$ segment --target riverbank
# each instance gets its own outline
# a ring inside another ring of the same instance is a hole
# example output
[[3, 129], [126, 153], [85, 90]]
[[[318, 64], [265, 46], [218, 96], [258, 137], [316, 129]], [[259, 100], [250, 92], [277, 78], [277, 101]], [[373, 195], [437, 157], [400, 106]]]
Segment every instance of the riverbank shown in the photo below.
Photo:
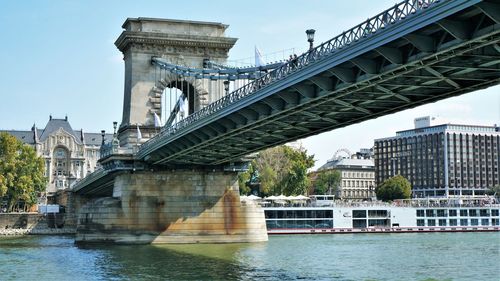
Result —
[[0, 236], [13, 236], [34, 235], [72, 235], [76, 233], [76, 229], [74, 228], [50, 228], [40, 229], [34, 228], [36, 229], [0, 229]]
[[34, 235], [51, 235], [74, 234], [76, 233], [76, 227], [69, 225], [64, 225], [64, 217], [58, 218], [58, 221], [54, 218], [50, 219], [44, 214], [32, 213], [0, 213], [0, 236], [11, 236]]

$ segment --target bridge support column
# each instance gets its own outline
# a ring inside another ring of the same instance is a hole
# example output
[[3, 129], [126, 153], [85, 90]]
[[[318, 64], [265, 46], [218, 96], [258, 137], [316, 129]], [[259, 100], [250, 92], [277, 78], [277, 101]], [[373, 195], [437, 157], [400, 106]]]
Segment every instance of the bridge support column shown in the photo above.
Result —
[[263, 210], [259, 206], [251, 204], [247, 205], [240, 203], [237, 173], [233, 172], [181, 171], [142, 171], [117, 175], [114, 182], [113, 197], [98, 198], [91, 201], [84, 206], [79, 213], [76, 242], [105, 242], [131, 244], [136, 243], [211, 243], [252, 242], [267, 241], [267, 234]]

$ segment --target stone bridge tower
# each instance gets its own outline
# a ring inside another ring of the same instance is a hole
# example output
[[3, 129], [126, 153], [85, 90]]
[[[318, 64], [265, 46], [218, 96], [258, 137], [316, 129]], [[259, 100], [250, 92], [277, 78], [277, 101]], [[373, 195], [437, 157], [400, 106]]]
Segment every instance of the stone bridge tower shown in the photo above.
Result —
[[[124, 54], [125, 68], [125, 76], [123, 116], [119, 131], [120, 146], [129, 147], [138, 144], [136, 126], [140, 127], [143, 138], [148, 139], [154, 134], [154, 113], [161, 116], [161, 98], [163, 90], [173, 85], [178, 76], [170, 74], [159, 75], [158, 70], [151, 63], [151, 58], [155, 56], [163, 58], [172, 63], [191, 67], [202, 68], [204, 58], [220, 63], [225, 63], [229, 52], [238, 39], [225, 37], [225, 30], [229, 26], [219, 23], [148, 18], [128, 18], [122, 26], [124, 30], [114, 44]], [[188, 97], [189, 113], [196, 111], [205, 105], [215, 96], [219, 96], [223, 89], [211, 89], [210, 94], [207, 85], [199, 80], [183, 78], [184, 89], [191, 89]]]

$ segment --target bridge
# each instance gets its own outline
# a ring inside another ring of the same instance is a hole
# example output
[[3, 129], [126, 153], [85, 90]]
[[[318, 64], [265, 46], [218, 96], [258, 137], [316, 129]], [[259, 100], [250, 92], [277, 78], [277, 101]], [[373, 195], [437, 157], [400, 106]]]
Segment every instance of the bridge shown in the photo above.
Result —
[[[134, 204], [141, 185], [136, 182], [145, 183], [151, 191], [146, 208], [168, 205], [162, 197], [166, 191], [184, 195], [175, 199], [189, 203], [196, 189], [206, 193], [195, 201], [205, 201], [207, 189], [218, 190], [204, 206], [175, 218], [192, 218], [202, 225], [206, 211], [220, 204], [231, 207], [231, 211], [221, 210], [223, 222], [217, 240], [202, 241], [253, 241], [262, 239], [262, 222], [258, 210], [240, 212], [245, 207], [239, 205], [235, 175], [249, 154], [263, 149], [435, 101], [500, 84], [500, 1], [458, 0], [449, 1], [427, 0], [402, 2], [291, 60], [255, 67], [238, 68], [226, 66], [227, 52], [237, 40], [224, 36], [225, 25], [212, 23], [175, 21], [141, 18], [127, 20], [124, 25], [125, 30], [115, 43], [125, 56], [125, 94], [123, 119], [114, 141], [103, 148], [101, 163], [103, 168], [75, 185], [74, 192], [85, 198], [93, 198], [81, 214], [86, 216], [80, 223], [80, 240], [103, 239], [102, 229], [91, 228], [94, 222], [89, 216], [105, 216], [107, 221], [99, 227], [118, 226], [119, 233], [131, 231], [130, 225], [137, 225], [137, 218], [128, 218], [123, 224], [117, 224], [95, 209], [104, 208], [102, 201], [94, 198], [109, 196], [115, 212], [123, 212], [123, 199]], [[150, 239], [160, 242], [199, 241], [201, 232], [208, 233], [206, 228], [187, 239], [185, 231], [194, 225], [178, 223], [170, 218], [166, 224], [159, 218], [169, 212], [180, 212], [175, 209], [150, 212], [157, 216], [147, 226], [154, 225]], [[239, 221], [239, 238], [232, 240], [228, 230], [228, 215], [235, 213], [246, 222]], [[163, 128], [153, 125], [167, 103], [160, 98], [169, 96], [170, 116]], [[183, 107], [186, 99], [188, 110], [185, 119]], [[189, 37], [184, 30], [198, 30]], [[131, 228], [142, 235], [141, 228]], [[195, 180], [194, 186], [184, 181]], [[177, 28], [185, 32], [171, 32]], [[172, 88], [176, 94], [172, 102]], [[207, 176], [212, 182], [207, 185]]]

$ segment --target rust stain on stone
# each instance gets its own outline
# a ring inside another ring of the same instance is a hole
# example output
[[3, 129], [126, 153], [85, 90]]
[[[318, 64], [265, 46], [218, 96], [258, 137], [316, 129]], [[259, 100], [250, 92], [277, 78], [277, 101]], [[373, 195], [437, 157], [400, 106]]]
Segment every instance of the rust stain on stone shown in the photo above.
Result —
[[238, 212], [237, 204], [239, 201], [239, 196], [235, 194], [230, 190], [226, 190], [223, 196], [222, 202], [224, 213], [224, 223], [226, 234], [232, 234], [236, 225], [240, 224], [239, 223], [237, 212]]

